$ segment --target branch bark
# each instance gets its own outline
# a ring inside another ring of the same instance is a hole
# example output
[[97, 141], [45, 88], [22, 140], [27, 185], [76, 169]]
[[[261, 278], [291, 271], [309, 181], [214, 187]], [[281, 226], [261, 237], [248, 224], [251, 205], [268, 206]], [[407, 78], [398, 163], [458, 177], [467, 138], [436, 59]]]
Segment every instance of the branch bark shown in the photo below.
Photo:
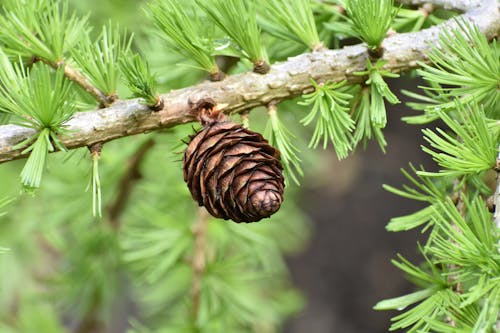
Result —
[[[337, 50], [325, 50], [300, 55], [283, 62], [272, 65], [269, 74], [263, 75], [249, 72], [228, 77], [220, 82], [205, 82], [194, 86], [172, 91], [160, 96], [165, 102], [163, 109], [157, 112], [152, 112], [137, 99], [118, 101], [109, 108], [77, 113], [66, 125], [72, 134], [60, 138], [63, 144], [70, 149], [101, 143], [127, 136], [175, 126], [185, 123], [195, 121], [195, 115], [191, 106], [201, 99], [210, 98], [221, 104], [226, 104], [225, 113], [240, 113], [272, 102], [280, 102], [312, 91], [311, 79], [321, 82], [327, 81], [338, 82], [346, 80], [350, 83], [360, 82], [363, 78], [353, 75], [354, 72], [364, 70], [366, 62], [369, 57], [366, 45], [361, 44]], [[384, 68], [394, 72], [404, 72], [418, 67], [417, 61], [427, 61], [426, 53], [438, 42], [440, 32], [458, 26], [453, 19], [442, 24], [414, 33], [396, 34], [385, 39], [382, 45], [384, 49], [383, 59], [387, 61]], [[460, 16], [478, 25], [482, 32], [489, 38], [497, 36], [500, 30], [500, 15], [497, 0], [400, 0], [401, 3], [420, 5], [424, 3], [432, 3], [440, 7], [465, 12]], [[0, 163], [25, 157], [21, 149], [14, 149], [15, 145], [35, 134], [35, 130], [13, 125], [0, 126]]]

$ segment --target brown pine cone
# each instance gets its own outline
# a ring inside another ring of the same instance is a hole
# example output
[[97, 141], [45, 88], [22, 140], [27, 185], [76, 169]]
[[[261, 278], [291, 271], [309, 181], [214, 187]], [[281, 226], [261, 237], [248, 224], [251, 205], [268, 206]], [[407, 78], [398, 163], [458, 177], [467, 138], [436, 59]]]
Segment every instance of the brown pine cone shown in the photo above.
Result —
[[283, 200], [284, 179], [278, 150], [273, 147], [259, 134], [244, 128], [239, 124], [227, 120], [217, 112], [208, 117], [203, 115], [199, 116], [206, 126], [191, 138], [184, 155], [184, 178], [193, 197], [201, 206], [205, 206], [209, 213], [215, 217], [232, 220], [236, 222], [255, 222], [270, 216], [278, 210]]

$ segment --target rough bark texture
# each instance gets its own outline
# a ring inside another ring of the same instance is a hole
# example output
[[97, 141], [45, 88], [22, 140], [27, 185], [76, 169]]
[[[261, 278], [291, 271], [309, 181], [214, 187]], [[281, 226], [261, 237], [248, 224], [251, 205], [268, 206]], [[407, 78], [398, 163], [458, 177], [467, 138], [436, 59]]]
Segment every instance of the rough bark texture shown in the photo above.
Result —
[[[325, 50], [304, 54], [291, 58], [284, 62], [273, 64], [268, 74], [262, 75], [251, 72], [228, 77], [220, 82], [205, 82], [195, 86], [172, 91], [161, 96], [165, 102], [163, 109], [157, 112], [152, 112], [137, 99], [118, 101], [109, 108], [78, 113], [66, 124], [72, 134], [61, 138], [62, 143], [69, 149], [105, 142], [122, 137], [174, 126], [196, 120], [196, 116], [192, 106], [202, 99], [211, 98], [221, 104], [226, 104], [225, 113], [243, 112], [258, 106], [265, 105], [272, 101], [279, 101], [292, 98], [311, 91], [311, 80], [337, 82], [345, 80], [351, 83], [359, 82], [363, 79], [353, 75], [354, 72], [364, 70], [368, 54], [366, 45], [360, 44], [337, 50]], [[440, 31], [456, 27], [456, 21], [450, 20], [440, 25], [414, 33], [396, 34], [384, 40], [383, 45], [384, 50], [383, 59], [388, 62], [384, 67], [394, 72], [402, 72], [418, 67], [417, 61], [426, 61], [426, 52], [438, 42]], [[428, 2], [447, 9], [455, 9], [464, 12], [463, 17], [478, 25], [479, 29], [489, 38], [497, 36], [500, 29], [500, 17], [497, 0], [434, 0], [430, 1], [410, 0], [401, 0], [402, 3], [419, 5]], [[0, 126], [0, 163], [24, 157], [22, 150], [13, 148], [16, 144], [34, 135], [34, 130], [13, 125]]]

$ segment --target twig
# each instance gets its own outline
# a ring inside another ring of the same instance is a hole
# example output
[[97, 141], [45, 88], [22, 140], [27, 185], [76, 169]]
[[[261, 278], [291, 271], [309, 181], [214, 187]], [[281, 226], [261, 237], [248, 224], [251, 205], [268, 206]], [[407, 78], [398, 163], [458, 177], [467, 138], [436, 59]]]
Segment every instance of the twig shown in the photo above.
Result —
[[141, 144], [129, 161], [126, 169], [118, 185], [118, 193], [114, 201], [110, 205], [108, 209], [109, 221], [112, 227], [119, 230], [120, 224], [120, 217], [127, 203], [132, 191], [132, 187], [137, 180], [141, 178], [140, 167], [141, 163], [144, 159], [147, 153], [155, 144], [155, 140], [151, 138]]
[[100, 308], [101, 304], [100, 298], [95, 291], [92, 300], [92, 304], [89, 305], [89, 309], [81, 321], [75, 329], [75, 333], [106, 333], [106, 327], [103, 321], [99, 317]]
[[65, 76], [70, 80], [76, 83], [82, 87], [86, 91], [95, 97], [99, 102], [101, 108], [108, 107], [116, 100], [116, 96], [114, 95], [109, 96], [107, 95], [91, 84], [83, 74], [69, 65], [64, 63], [62, 64], [56, 64], [59, 66], [63, 66]]
[[101, 157], [103, 147], [103, 143], [96, 143], [88, 148], [90, 153], [90, 157], [92, 165], [92, 183], [93, 215], [94, 217], [97, 216], [100, 218], [102, 217], [102, 201], [100, 180], [99, 173], [99, 161]]
[[107, 95], [96, 87], [92, 85], [84, 75], [79, 71], [63, 61], [63, 60], [56, 62], [49, 61], [45, 59], [41, 59], [37, 57], [33, 57], [31, 60], [31, 64], [32, 64], [38, 61], [42, 61], [55, 69], [63, 68], [65, 76], [70, 80], [74, 82], [80, 86], [86, 91], [92, 95], [98, 100], [99, 104], [99, 108], [103, 108], [108, 107], [117, 99], [117, 95]]
[[[329, 81], [338, 82], [345, 80], [349, 83], [357, 83], [363, 79], [352, 74], [365, 69], [368, 52], [366, 45], [361, 44], [337, 50], [326, 50], [299, 55], [284, 62], [273, 64], [269, 73], [264, 75], [247, 73], [229, 76], [223, 82], [207, 82], [161, 95], [165, 102], [164, 109], [153, 113], [137, 99], [120, 101], [105, 109], [78, 113], [67, 123], [67, 127], [72, 135], [60, 138], [66, 148], [71, 149], [91, 145], [98, 142], [105, 142], [126, 136], [142, 133], [194, 121], [196, 117], [190, 106], [205, 98], [211, 98], [221, 104], [228, 104], [224, 111], [228, 113], [238, 113], [276, 101], [290, 99], [313, 90], [311, 79], [321, 82]], [[399, 34], [386, 38], [383, 42], [384, 53], [382, 58], [387, 62], [383, 68], [392, 72], [402, 72], [419, 67], [418, 61], [427, 61], [426, 53], [438, 42], [440, 33], [446, 30], [459, 28], [454, 19], [418, 32]], [[444, 0], [420, 1], [412, 0], [417, 5], [427, 2], [453, 9], [464, 10], [463, 18], [476, 24], [487, 38], [494, 38], [500, 30], [500, 14], [498, 9], [497, 0]], [[17, 144], [35, 135], [35, 130], [13, 125], [0, 126], [0, 162], [26, 157], [22, 149], [13, 149]]]
[[108, 107], [117, 99], [116, 95], [109, 96], [104, 93], [90, 83], [86, 77], [79, 71], [63, 61], [53, 62], [46, 60], [40, 59], [35, 57], [32, 62], [42, 61], [55, 69], [63, 68], [65, 76], [70, 80], [74, 82], [80, 86], [86, 91], [95, 97], [99, 102], [99, 108], [103, 108]]
[[201, 207], [198, 210], [198, 218], [192, 228], [192, 231], [194, 239], [194, 250], [193, 257], [191, 262], [193, 273], [190, 295], [191, 295], [192, 309], [192, 317], [195, 324], [198, 318], [201, 293], [201, 285], [206, 266], [206, 258], [207, 234], [209, 215], [205, 208]]

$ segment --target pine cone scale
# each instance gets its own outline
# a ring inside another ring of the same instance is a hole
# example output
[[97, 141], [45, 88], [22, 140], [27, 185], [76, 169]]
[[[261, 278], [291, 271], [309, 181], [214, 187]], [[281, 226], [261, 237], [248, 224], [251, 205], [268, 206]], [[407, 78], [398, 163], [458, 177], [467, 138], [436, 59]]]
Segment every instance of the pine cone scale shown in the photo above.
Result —
[[284, 181], [279, 153], [274, 147], [270, 146], [264, 138], [259, 134], [246, 129], [240, 125], [229, 121], [215, 121], [206, 123], [204, 128], [191, 138], [184, 156], [184, 178], [193, 197], [200, 206], [204, 206], [213, 216], [225, 219], [231, 219], [236, 222], [254, 222], [270, 216], [279, 209], [283, 199]]

